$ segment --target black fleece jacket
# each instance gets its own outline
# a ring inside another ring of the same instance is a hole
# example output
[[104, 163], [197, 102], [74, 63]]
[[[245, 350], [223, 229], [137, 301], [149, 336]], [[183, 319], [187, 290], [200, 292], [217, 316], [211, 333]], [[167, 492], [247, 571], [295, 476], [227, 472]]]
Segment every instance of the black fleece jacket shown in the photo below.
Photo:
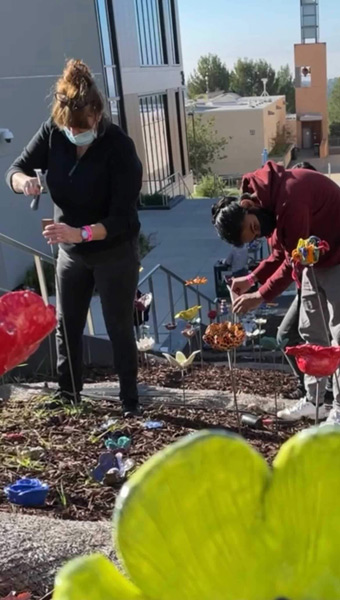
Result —
[[90, 254], [112, 248], [137, 236], [140, 228], [137, 210], [137, 201], [142, 182], [142, 165], [137, 155], [133, 141], [118, 127], [105, 119], [101, 121], [96, 139], [81, 158], [77, 159], [76, 146], [69, 141], [61, 130], [49, 118], [40, 128], [19, 157], [13, 162], [6, 175], [7, 184], [13, 189], [11, 182], [14, 173], [21, 172], [29, 176], [35, 176], [34, 169], [47, 170], [47, 184], [52, 199], [55, 205], [54, 218], [56, 222], [63, 222], [74, 227], [102, 223], [108, 232], [106, 240], [77, 244], [64, 244], [63, 248], [70, 253]]

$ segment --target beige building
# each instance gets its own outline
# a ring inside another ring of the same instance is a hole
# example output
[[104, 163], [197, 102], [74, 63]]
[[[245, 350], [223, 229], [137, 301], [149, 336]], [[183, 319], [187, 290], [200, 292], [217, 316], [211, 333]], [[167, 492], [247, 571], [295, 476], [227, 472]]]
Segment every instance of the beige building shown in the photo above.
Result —
[[[171, 193], [176, 194], [176, 185], [182, 177], [191, 189], [192, 181], [188, 163], [184, 101], [184, 82], [177, 0], [3, 0], [1, 4], [0, 39], [1, 72], [0, 77], [0, 102], [1, 108], [0, 129], [9, 129], [14, 138], [8, 144], [0, 132], [0, 175], [1, 233], [46, 252], [46, 245], [41, 235], [40, 218], [51, 215], [51, 206], [44, 196], [38, 214], [30, 211], [28, 201], [13, 194], [5, 185], [4, 172], [49, 114], [54, 82], [61, 73], [66, 58], [75, 57], [84, 59], [92, 69], [107, 101], [108, 109], [113, 121], [119, 124], [133, 138], [144, 167], [144, 190], [152, 192], [165, 188], [171, 180]], [[12, 288], [20, 283], [30, 263], [25, 255], [0, 245], [0, 287]]]
[[240, 175], [258, 168], [262, 165], [262, 154], [265, 148], [269, 154], [274, 146], [277, 134], [284, 134], [286, 118], [286, 104], [284, 96], [239, 97], [235, 94], [225, 94], [214, 98], [206, 102], [197, 102], [192, 118], [199, 114], [205, 120], [213, 119], [215, 128], [219, 136], [226, 138], [227, 142], [225, 150], [226, 158], [216, 161], [211, 167], [213, 173], [222, 176]]
[[319, 150], [321, 158], [327, 157], [329, 152], [328, 145], [328, 109], [327, 86], [327, 52], [326, 43], [319, 43], [319, 0], [300, 0], [301, 12], [301, 44], [294, 45], [295, 71], [297, 135], [297, 146], [304, 150]]

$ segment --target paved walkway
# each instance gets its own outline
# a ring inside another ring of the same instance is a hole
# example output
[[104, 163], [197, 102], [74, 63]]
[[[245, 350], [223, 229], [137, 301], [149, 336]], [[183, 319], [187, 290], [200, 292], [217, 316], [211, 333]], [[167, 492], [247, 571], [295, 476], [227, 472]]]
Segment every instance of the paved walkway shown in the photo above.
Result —
[[335, 175], [340, 173], [340, 155], [331, 155], [325, 158], [319, 158], [314, 156], [312, 151], [305, 150], [301, 150], [298, 155], [298, 158], [290, 163], [292, 165], [298, 162], [307, 161], [309, 162], [319, 171], [326, 174], [330, 172], [330, 173]]
[[[143, 269], [140, 280], [158, 264], [163, 265], [184, 280], [194, 277], [198, 275], [207, 277], [208, 281], [206, 285], [200, 286], [200, 291], [211, 299], [215, 299], [215, 292], [213, 268], [215, 262], [226, 255], [227, 249], [227, 244], [218, 238], [211, 221], [211, 206], [214, 200], [208, 199], [186, 199], [170, 210], [156, 210], [140, 211], [139, 215], [143, 233], [150, 236], [154, 248], [142, 261]], [[168, 282], [166, 274], [159, 272], [153, 279], [156, 302], [157, 322], [161, 325], [171, 321], [170, 308], [168, 294]], [[99, 298], [93, 298], [92, 307], [96, 333], [100, 335], [105, 335], [105, 328], [101, 311]], [[184, 308], [183, 286], [173, 281], [173, 294], [175, 310], [178, 311]], [[189, 291], [188, 295], [189, 305], [197, 304], [197, 297], [195, 293]], [[203, 301], [202, 315], [205, 322], [209, 304]], [[168, 332], [164, 327], [161, 331], [161, 345], [163, 339], [167, 344]], [[142, 291], [148, 291], [147, 281], [142, 287]], [[178, 349], [184, 340], [178, 339]], [[177, 333], [173, 333], [172, 346]], [[150, 326], [154, 325], [150, 318]]]

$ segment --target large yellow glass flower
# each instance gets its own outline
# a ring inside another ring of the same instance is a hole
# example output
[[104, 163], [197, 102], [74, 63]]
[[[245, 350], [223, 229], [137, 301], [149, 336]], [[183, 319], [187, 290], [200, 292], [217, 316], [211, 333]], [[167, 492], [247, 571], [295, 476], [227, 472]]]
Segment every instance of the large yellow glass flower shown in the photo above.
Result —
[[262, 457], [241, 438], [222, 432], [205, 432], [185, 438], [156, 455], [137, 471], [123, 488], [117, 502], [115, 536], [122, 563], [127, 573], [127, 579], [102, 555], [94, 555], [73, 560], [62, 569], [56, 579], [54, 600], [272, 600], [280, 598], [292, 600], [339, 600], [340, 593], [340, 428], [326, 427], [304, 431], [291, 439], [281, 448], [271, 470]]

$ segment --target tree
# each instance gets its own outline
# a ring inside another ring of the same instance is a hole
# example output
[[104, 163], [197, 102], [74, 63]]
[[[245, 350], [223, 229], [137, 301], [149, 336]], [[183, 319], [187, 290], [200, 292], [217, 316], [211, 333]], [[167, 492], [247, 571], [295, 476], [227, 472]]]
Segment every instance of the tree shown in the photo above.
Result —
[[287, 113], [295, 113], [295, 88], [293, 79], [292, 75], [290, 71], [289, 65], [285, 65], [280, 67], [276, 74], [275, 87], [275, 93], [279, 95], [286, 95], [286, 109]]
[[211, 172], [210, 166], [215, 160], [226, 158], [224, 151], [227, 144], [226, 138], [218, 136], [218, 133], [214, 127], [214, 117], [203, 121], [202, 115], [198, 115], [193, 111], [188, 117], [187, 132], [189, 159], [190, 165], [196, 179]]
[[193, 98], [198, 95], [206, 93], [207, 90], [211, 92], [218, 91], [227, 92], [229, 89], [229, 73], [225, 65], [217, 55], [208, 54], [200, 57], [198, 64], [192, 75], [189, 76], [187, 88], [189, 97]]
[[329, 110], [329, 120], [330, 126], [329, 125], [330, 135], [336, 136], [340, 136], [340, 78], [337, 78], [334, 84], [331, 94], [330, 94], [328, 106]]
[[263, 86], [262, 79], [267, 77], [267, 90], [269, 94], [275, 94], [275, 71], [271, 65], [266, 61], [262, 59], [256, 61], [247, 59], [238, 59], [231, 74], [231, 90], [241, 96], [260, 96], [263, 91]]

